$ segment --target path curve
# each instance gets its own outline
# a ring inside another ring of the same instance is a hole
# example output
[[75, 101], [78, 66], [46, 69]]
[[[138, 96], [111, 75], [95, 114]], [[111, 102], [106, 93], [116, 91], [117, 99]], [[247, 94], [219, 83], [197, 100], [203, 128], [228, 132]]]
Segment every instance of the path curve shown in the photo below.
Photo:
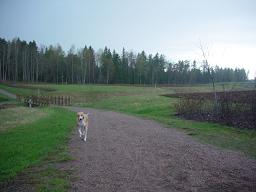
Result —
[[3, 89], [0, 89], [0, 94], [2, 94], [12, 99], [16, 99], [16, 95], [9, 92]]
[[219, 149], [213, 146], [201, 144], [185, 134], [174, 129], [164, 127], [160, 124], [153, 121], [130, 116], [114, 112], [72, 107], [71, 110], [90, 112], [89, 121], [88, 139], [86, 143], [80, 140], [76, 131], [74, 131], [69, 147], [74, 160], [68, 163], [74, 170], [74, 174], [77, 179], [73, 181], [71, 191], [113, 192], [115, 191], [126, 192], [148, 191], [146, 192], [167, 191], [203, 191], [256, 191], [256, 160], [246, 157], [240, 153]]

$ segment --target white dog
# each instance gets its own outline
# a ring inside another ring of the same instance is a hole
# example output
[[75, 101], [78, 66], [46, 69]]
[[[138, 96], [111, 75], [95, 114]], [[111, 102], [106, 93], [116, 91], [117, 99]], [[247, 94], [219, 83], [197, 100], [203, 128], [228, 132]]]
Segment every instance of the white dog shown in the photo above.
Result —
[[77, 127], [78, 127], [79, 135], [82, 140], [86, 141], [87, 137], [88, 122], [89, 120], [88, 113], [80, 112], [77, 113], [78, 120]]

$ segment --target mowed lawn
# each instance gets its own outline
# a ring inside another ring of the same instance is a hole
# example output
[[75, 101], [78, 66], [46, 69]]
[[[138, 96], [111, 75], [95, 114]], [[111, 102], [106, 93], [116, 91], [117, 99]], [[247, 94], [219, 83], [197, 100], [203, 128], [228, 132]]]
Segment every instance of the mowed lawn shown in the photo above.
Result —
[[[225, 149], [229, 149], [242, 152], [249, 156], [256, 157], [256, 131], [251, 130], [234, 128], [215, 123], [203, 122], [181, 119], [175, 116], [175, 110], [174, 106], [177, 101], [175, 98], [168, 98], [160, 95], [166, 93], [189, 92], [200, 92], [211, 91], [212, 89], [210, 84], [196, 85], [190, 85], [166, 87], [160, 87], [156, 88], [152, 87], [134, 86], [108, 85], [72, 85], [34, 84], [29, 86], [30, 88], [46, 90], [52, 90], [43, 92], [43, 94], [50, 95], [71, 95], [73, 98], [73, 105], [80, 106], [117, 111], [156, 120], [166, 125], [167, 127], [179, 129], [189, 135], [201, 142], [214, 145]], [[217, 90], [244, 90], [253, 88], [253, 84], [247, 83], [228, 83], [224, 84], [217, 84], [216, 86]], [[15, 92], [16, 90], [11, 90]]]
[[75, 113], [69, 111], [61, 108], [34, 108], [17, 107], [0, 110], [0, 183], [12, 178], [22, 171], [29, 167], [38, 166], [53, 154], [54, 152], [55, 154], [63, 152], [63, 145], [66, 146], [65, 141], [66, 143], [75, 124]]

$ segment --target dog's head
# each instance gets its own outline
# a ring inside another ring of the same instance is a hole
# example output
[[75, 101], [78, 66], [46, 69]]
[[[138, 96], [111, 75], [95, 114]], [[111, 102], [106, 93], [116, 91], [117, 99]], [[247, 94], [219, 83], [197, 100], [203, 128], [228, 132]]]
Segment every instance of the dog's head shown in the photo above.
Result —
[[88, 114], [83, 112], [78, 112], [77, 115], [78, 121], [81, 121], [89, 119], [88, 118]]

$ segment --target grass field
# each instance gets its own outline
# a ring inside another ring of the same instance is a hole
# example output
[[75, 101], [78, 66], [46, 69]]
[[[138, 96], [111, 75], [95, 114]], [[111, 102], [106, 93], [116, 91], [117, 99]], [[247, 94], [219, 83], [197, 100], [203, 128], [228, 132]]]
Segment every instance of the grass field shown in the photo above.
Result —
[[[57, 162], [63, 160], [68, 159], [67, 150], [63, 145], [68, 139], [71, 131], [74, 126], [75, 113], [59, 108], [35, 108], [31, 109], [22, 107], [17, 107], [1, 110], [0, 111], [1, 120], [0, 129], [0, 181], [2, 182], [15, 176], [22, 171], [26, 171], [40, 167], [40, 171], [33, 171], [29, 173], [31, 182], [35, 182], [39, 191], [53, 191], [56, 189], [64, 190], [68, 183], [65, 179], [65, 175], [51, 166], [49, 166], [49, 162]], [[43, 170], [42, 167], [46, 167]]]
[[23, 95], [29, 95], [38, 93], [36, 91], [36, 89], [32, 89], [21, 87], [13, 87], [8, 85], [8, 86], [5, 84], [0, 84], [0, 89], [3, 89], [11, 93]]
[[2, 94], [0, 94], [0, 102], [9, 101], [9, 98], [6, 96]]
[[[201, 142], [215, 145], [219, 147], [243, 152], [248, 155], [256, 158], [256, 148], [255, 144], [256, 140], [256, 132], [254, 131], [243, 129], [238, 129], [214, 123], [202, 122], [180, 119], [175, 116], [174, 105], [177, 99], [164, 97], [159, 95], [166, 93], [191, 92], [202, 92], [211, 91], [212, 89], [210, 84], [198, 85], [190, 85], [154, 88], [152, 87], [126, 86], [86, 85], [65, 85], [43, 84], [35, 85], [29, 85], [29, 90], [37, 90], [38, 88], [44, 90], [52, 90], [50, 91], [42, 91], [43, 94], [54, 95], [69, 95], [73, 96], [73, 105], [89, 107], [117, 111], [147, 118], [156, 120], [172, 128], [176, 128], [185, 132]], [[242, 90], [253, 89], [254, 84], [246, 83], [227, 83], [225, 84], [216, 84], [217, 90]], [[12, 93], [18, 92], [19, 88], [12, 87]], [[5, 84], [1, 87], [5, 89]]]

